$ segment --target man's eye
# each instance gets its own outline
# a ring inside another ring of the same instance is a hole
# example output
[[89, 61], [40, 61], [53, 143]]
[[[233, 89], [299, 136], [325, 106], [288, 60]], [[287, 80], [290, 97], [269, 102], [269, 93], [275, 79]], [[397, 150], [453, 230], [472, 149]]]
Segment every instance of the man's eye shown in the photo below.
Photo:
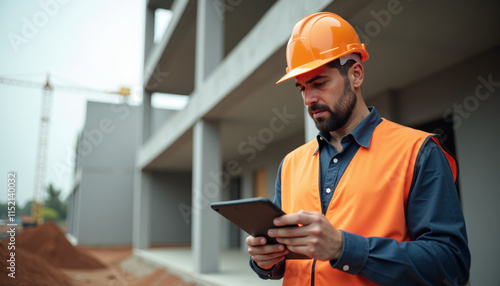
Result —
[[315, 82], [314, 84], [316, 87], [320, 87], [323, 86], [326, 82], [327, 81], [323, 81], [319, 82]]

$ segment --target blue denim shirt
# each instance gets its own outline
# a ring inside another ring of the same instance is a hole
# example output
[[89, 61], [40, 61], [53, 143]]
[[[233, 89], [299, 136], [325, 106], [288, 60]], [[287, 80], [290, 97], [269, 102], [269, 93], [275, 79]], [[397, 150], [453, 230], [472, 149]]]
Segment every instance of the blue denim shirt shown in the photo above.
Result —
[[[470, 254], [467, 243], [465, 224], [452, 174], [441, 148], [432, 140], [428, 140], [421, 149], [416, 163], [412, 187], [408, 198], [406, 219], [411, 239], [409, 242], [398, 242], [393, 239], [381, 237], [366, 237], [343, 231], [343, 249], [339, 260], [330, 261], [332, 267], [353, 274], [360, 275], [376, 284], [389, 285], [458, 285], [465, 285], [468, 280], [470, 265]], [[329, 134], [319, 133], [317, 137], [319, 146], [316, 152], [320, 151], [320, 196], [324, 214], [339, 181], [350, 162], [361, 146], [368, 148], [375, 128], [382, 120], [375, 108], [369, 107], [370, 114], [351, 132], [341, 139], [342, 149], [339, 153], [329, 141]], [[279, 263], [269, 270], [260, 269], [250, 258], [250, 267], [263, 279], [279, 279], [284, 276], [285, 261]], [[281, 164], [276, 181], [274, 203], [281, 208]]]

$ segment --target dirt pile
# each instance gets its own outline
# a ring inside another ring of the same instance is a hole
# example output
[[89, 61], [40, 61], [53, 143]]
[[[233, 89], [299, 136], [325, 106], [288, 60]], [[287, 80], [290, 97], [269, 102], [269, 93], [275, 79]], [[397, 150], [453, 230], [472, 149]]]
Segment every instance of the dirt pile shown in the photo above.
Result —
[[[11, 272], [7, 260], [12, 250], [8, 250], [9, 237], [0, 241], [0, 285], [25, 286], [37, 285], [42, 286], [56, 286], [60, 285], [85, 286], [133, 285], [168, 286], [172, 285], [179, 286], [197, 286], [198, 284], [192, 283], [155, 266], [153, 267], [140, 259], [133, 257], [131, 248], [86, 248], [74, 247], [66, 238], [64, 234], [56, 224], [51, 221], [39, 226], [26, 228], [15, 235], [15, 278], [8, 277]], [[148, 273], [137, 275], [136, 270], [141, 267], [149, 269]], [[124, 260], [135, 262], [127, 267], [123, 267]]]
[[59, 270], [50, 265], [43, 259], [38, 256], [27, 251], [16, 247], [15, 252], [15, 271], [14, 278], [7, 276], [11, 272], [8, 267], [6, 258], [10, 256], [11, 250], [8, 250], [7, 245], [4, 241], [0, 241], [0, 268], [0, 285], [25, 286], [40, 285], [38, 286], [72, 285], [71, 279]]
[[182, 278], [171, 274], [162, 269], [158, 269], [149, 275], [145, 276], [129, 285], [132, 286], [141, 286], [145, 285], [152, 286], [198, 286], [198, 284], [190, 283], [185, 282]]
[[27, 228], [16, 235], [16, 249], [21, 249], [37, 255], [44, 259], [53, 266], [68, 269], [94, 269], [105, 268], [105, 265], [81, 249], [75, 247], [66, 239], [65, 235], [54, 222], [49, 221], [39, 226]]

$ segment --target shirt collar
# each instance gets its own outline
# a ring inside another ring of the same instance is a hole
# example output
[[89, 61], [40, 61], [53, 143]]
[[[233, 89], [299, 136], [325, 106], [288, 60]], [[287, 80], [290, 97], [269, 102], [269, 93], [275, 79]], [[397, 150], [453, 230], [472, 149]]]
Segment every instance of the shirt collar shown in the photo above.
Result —
[[[352, 136], [357, 144], [365, 148], [368, 148], [370, 144], [372, 136], [374, 130], [382, 120], [382, 119], [376, 110], [374, 106], [368, 107], [370, 112], [368, 116], [357, 126], [349, 134], [345, 135], [342, 139], [346, 138], [348, 136]], [[319, 132], [316, 138], [318, 142], [318, 147], [313, 154], [314, 155], [318, 152], [322, 144], [329, 142], [330, 135], [322, 132]]]

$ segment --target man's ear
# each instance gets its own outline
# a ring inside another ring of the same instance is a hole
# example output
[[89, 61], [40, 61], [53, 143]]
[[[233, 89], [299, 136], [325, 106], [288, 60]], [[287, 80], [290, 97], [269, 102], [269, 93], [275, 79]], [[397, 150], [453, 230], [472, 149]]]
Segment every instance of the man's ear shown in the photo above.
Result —
[[352, 84], [354, 88], [361, 88], [364, 78], [364, 69], [361, 63], [356, 63], [350, 68], [349, 75], [350, 79]]

